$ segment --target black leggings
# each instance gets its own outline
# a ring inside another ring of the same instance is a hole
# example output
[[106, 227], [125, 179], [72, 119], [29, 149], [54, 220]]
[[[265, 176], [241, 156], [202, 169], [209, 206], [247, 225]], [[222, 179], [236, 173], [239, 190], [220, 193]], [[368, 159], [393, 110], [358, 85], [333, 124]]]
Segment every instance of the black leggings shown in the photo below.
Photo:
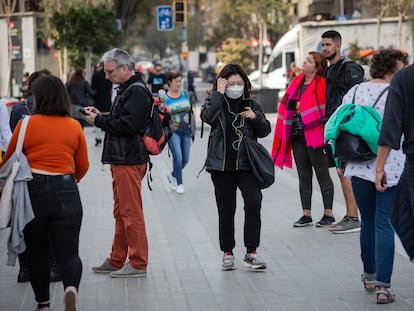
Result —
[[258, 247], [260, 242], [261, 220], [260, 214], [261, 210], [262, 193], [258, 186], [254, 176], [251, 172], [245, 171], [212, 171], [211, 176], [215, 189], [215, 194], [219, 217], [219, 233], [220, 247], [223, 252], [231, 252], [235, 246], [234, 229], [234, 219], [236, 208], [236, 192], [238, 187], [243, 197], [244, 203], [245, 218], [244, 225], [244, 242], [248, 252], [252, 252]]
[[33, 180], [28, 183], [28, 187], [35, 218], [24, 228], [24, 233], [28, 256], [29, 258], [28, 267], [30, 275], [30, 280], [35, 296], [37, 302], [49, 301], [49, 278], [50, 274], [49, 259], [49, 248], [52, 247], [56, 255], [57, 262], [60, 266], [64, 288], [71, 286], [79, 287], [82, 271], [82, 263], [78, 254], [79, 242], [79, 238], [82, 216], [82, 207], [77, 185], [72, 175], [65, 175], [51, 176], [47, 175], [33, 174]]
[[311, 210], [312, 187], [313, 169], [315, 170], [316, 176], [321, 190], [324, 207], [324, 209], [332, 209], [334, 189], [333, 183], [329, 173], [329, 168], [324, 148], [322, 147], [314, 149], [311, 147], [307, 147], [304, 136], [303, 135], [292, 140], [293, 153], [299, 177], [299, 188], [302, 207], [305, 210]]

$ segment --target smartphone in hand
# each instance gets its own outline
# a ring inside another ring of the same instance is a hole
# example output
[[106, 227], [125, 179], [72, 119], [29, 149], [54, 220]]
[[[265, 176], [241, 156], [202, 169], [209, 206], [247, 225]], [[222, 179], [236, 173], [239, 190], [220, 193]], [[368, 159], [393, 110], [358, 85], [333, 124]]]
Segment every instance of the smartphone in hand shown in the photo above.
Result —
[[245, 108], [248, 107], [252, 107], [252, 99], [242, 99], [240, 103], [239, 110], [239, 112], [241, 112], [245, 111]]
[[84, 108], [80, 108], [80, 110], [79, 110], [81, 114], [85, 115], [89, 115], [89, 114]]

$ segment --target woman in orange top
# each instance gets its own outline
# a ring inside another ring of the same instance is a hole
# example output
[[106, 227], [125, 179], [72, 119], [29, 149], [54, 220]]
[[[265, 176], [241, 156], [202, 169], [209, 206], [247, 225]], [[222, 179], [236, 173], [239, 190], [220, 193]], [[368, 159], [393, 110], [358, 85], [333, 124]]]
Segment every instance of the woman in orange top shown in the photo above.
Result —
[[[23, 145], [23, 150], [28, 160], [34, 179], [27, 184], [35, 217], [24, 229], [25, 240], [30, 261], [28, 265], [31, 285], [34, 291], [37, 304], [36, 310], [49, 311], [49, 247], [53, 248], [57, 261], [61, 268], [63, 283], [65, 290], [65, 298], [66, 310], [75, 310], [77, 292], [81, 277], [82, 269], [82, 263], [78, 254], [79, 238], [82, 216], [82, 206], [77, 184], [86, 173], [89, 167], [86, 140], [80, 124], [75, 120], [69, 117], [71, 106], [66, 90], [60, 79], [51, 75], [45, 75], [36, 80], [32, 88], [32, 92], [34, 100], [34, 114], [30, 117]], [[14, 132], [4, 159], [6, 162], [15, 150], [18, 136], [22, 123], [20, 119]]]

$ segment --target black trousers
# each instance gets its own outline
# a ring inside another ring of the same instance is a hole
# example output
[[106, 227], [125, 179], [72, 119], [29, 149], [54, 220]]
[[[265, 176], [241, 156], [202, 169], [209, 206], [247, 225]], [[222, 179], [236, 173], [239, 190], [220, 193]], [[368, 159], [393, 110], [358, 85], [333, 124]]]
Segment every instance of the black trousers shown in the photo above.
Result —
[[292, 139], [292, 144], [293, 154], [296, 165], [299, 178], [299, 188], [302, 207], [305, 210], [311, 210], [312, 187], [313, 171], [314, 170], [321, 190], [324, 207], [324, 209], [332, 209], [334, 190], [334, 186], [330, 176], [328, 162], [326, 158], [327, 156], [323, 147], [314, 149], [306, 146], [305, 138], [304, 138], [303, 134], [298, 137]]
[[82, 271], [82, 262], [78, 255], [79, 241], [79, 236], [82, 218], [82, 208], [78, 188], [73, 176], [69, 175], [63, 175], [51, 176], [47, 175], [33, 174], [33, 180], [28, 183], [28, 187], [35, 218], [24, 228], [24, 233], [28, 257], [29, 258], [28, 265], [31, 285], [35, 294], [35, 298], [37, 302], [49, 301], [49, 278], [50, 274], [49, 259], [49, 249], [53, 248], [57, 262], [61, 269], [62, 277], [64, 288], [71, 286], [79, 287]]
[[218, 211], [219, 221], [219, 235], [220, 247], [223, 252], [231, 252], [235, 246], [234, 230], [235, 232], [234, 218], [236, 210], [236, 193], [238, 187], [240, 189], [244, 202], [244, 210], [245, 214], [244, 225], [244, 242], [247, 252], [252, 252], [258, 247], [260, 242], [261, 220], [261, 210], [262, 194], [252, 173], [247, 171], [211, 171], [211, 178], [215, 188], [215, 194]]

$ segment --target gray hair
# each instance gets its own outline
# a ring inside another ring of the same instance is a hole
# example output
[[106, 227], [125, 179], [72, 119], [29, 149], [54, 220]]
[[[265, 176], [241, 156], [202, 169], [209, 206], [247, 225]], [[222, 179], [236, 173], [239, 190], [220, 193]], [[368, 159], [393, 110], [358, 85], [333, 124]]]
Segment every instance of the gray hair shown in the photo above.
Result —
[[133, 62], [131, 56], [124, 50], [118, 48], [114, 48], [104, 53], [100, 61], [103, 62], [113, 61], [114, 62], [119, 66], [123, 65], [127, 65], [129, 70], [133, 71]]

